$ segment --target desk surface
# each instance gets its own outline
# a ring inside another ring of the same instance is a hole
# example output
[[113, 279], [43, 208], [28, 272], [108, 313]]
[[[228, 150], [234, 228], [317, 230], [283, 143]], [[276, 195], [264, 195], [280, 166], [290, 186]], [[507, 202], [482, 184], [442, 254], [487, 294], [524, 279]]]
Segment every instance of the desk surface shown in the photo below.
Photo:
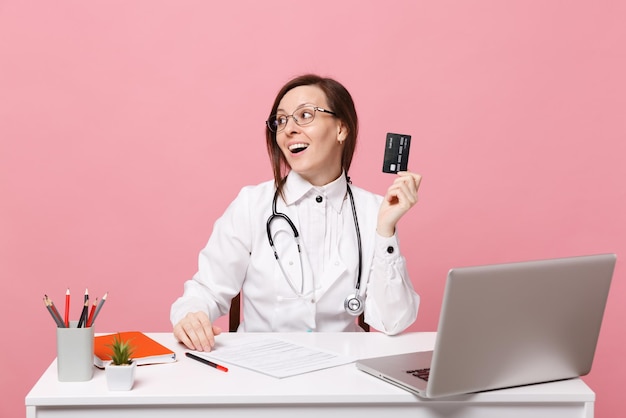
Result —
[[[256, 406], [256, 416], [266, 416], [257, 406], [280, 406], [285, 415], [289, 407], [300, 408], [315, 405], [338, 407], [364, 408], [362, 416], [373, 416], [378, 406], [394, 406], [410, 407], [415, 417], [416, 407], [427, 406], [427, 416], [441, 416], [432, 413], [435, 405], [461, 405], [465, 408], [474, 405], [526, 404], [530, 407], [542, 404], [560, 405], [571, 409], [575, 404], [578, 412], [566, 416], [592, 417], [595, 394], [582, 380], [577, 379], [448, 398], [444, 400], [424, 400], [410, 393], [360, 371], [352, 364], [281, 379], [271, 377], [235, 366], [229, 366], [229, 373], [224, 373], [183, 356], [186, 349], [169, 333], [148, 333], [151, 337], [177, 352], [177, 361], [173, 363], [141, 366], [137, 368], [135, 385], [130, 392], [108, 391], [103, 370], [96, 369], [92, 380], [87, 382], [57, 382], [55, 360], [25, 398], [28, 417], [58, 416], [47, 413], [63, 408], [64, 416], [107, 416], [86, 413], [92, 409], [106, 412], [107, 408], [131, 407], [136, 412], [145, 410], [154, 416], [154, 408], [184, 408], [189, 417], [197, 410], [200, 417], [202, 408], [225, 408], [223, 416], [239, 416], [234, 409]], [[436, 333], [408, 333], [392, 337], [373, 332], [369, 333], [297, 333], [271, 334], [273, 336], [361, 358], [433, 349]], [[224, 333], [218, 339], [239, 338], [241, 334]], [[276, 411], [268, 410], [267, 416], [284, 416]]]

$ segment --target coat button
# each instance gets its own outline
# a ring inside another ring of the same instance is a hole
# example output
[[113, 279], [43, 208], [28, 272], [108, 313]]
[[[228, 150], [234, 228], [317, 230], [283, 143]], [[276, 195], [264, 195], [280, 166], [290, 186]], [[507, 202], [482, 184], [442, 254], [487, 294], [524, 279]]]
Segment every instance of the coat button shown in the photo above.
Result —
[[323, 200], [322, 196], [320, 196], [318, 195], [315, 200], [317, 201], [315, 202], [321, 203]]
[[394, 251], [394, 247], [392, 246], [388, 246], [387, 249], [387, 253], [392, 254]]

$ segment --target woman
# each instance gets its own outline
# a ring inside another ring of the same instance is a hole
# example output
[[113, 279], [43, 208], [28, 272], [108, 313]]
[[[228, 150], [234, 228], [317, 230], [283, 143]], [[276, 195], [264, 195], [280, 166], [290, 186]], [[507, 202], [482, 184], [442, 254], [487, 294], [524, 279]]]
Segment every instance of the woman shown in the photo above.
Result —
[[221, 331], [212, 321], [228, 312], [231, 300], [238, 292], [242, 292], [244, 320], [238, 330], [263, 332], [278, 331], [358, 331], [354, 318], [364, 309], [366, 323], [383, 332], [394, 335], [407, 328], [416, 318], [419, 301], [407, 273], [404, 259], [400, 254], [396, 233], [396, 223], [416, 202], [421, 176], [410, 172], [399, 172], [384, 198], [351, 185], [347, 175], [357, 142], [358, 120], [353, 101], [348, 91], [338, 81], [313, 75], [305, 75], [289, 81], [278, 93], [267, 122], [266, 135], [267, 148], [273, 166], [274, 180], [243, 188], [215, 225], [208, 243], [199, 255], [199, 271], [184, 285], [184, 294], [172, 304], [171, 317], [175, 337], [189, 348], [200, 351], [210, 351]]

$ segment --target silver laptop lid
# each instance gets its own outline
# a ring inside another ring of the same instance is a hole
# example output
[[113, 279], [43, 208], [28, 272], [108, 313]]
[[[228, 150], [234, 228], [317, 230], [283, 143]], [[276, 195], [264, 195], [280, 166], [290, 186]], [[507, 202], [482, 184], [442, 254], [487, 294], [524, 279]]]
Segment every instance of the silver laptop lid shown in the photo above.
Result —
[[448, 275], [427, 391], [427, 397], [437, 397], [570, 378], [587, 374], [591, 367], [616, 259], [614, 254], [577, 257], [452, 269]]

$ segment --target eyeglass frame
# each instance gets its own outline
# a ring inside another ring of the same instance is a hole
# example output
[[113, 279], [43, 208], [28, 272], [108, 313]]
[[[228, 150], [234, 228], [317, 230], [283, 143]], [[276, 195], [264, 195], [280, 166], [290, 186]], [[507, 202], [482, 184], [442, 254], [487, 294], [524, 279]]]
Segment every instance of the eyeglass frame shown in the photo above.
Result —
[[[276, 133], [283, 131], [287, 124], [288, 119], [291, 117], [298, 126], [304, 126], [309, 124], [313, 122], [317, 111], [330, 114], [336, 117], [337, 115], [336, 113], [327, 109], [318, 106], [312, 105], [302, 105], [295, 110], [291, 115], [283, 115], [287, 120], [281, 129], [274, 130], [270, 122], [271, 118], [277, 119], [276, 116], [279, 115], [278, 113], [273, 115], [265, 122], [267, 127], [271, 132]], [[300, 123], [294, 114], [299, 111], [306, 108], [314, 109], [313, 117], [308, 121], [304, 123]]]

